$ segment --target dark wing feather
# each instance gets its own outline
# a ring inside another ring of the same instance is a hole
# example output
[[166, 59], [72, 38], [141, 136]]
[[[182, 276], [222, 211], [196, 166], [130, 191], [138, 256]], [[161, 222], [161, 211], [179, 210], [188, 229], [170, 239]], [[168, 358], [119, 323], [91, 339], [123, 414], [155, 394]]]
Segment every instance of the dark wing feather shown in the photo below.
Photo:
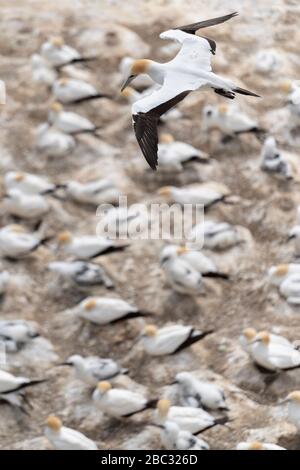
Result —
[[239, 13], [235, 12], [234, 13], [215, 18], [195, 23], [178, 27], [171, 29], [178, 29], [182, 30], [182, 31], [190, 34], [194, 34], [200, 29], [216, 25], [225, 22], [238, 15], [238, 14]]
[[205, 36], [199, 36], [201, 37], [206, 40], [207, 40], [210, 45], [211, 49], [211, 52], [214, 56], [216, 53], [216, 42], [212, 39]]
[[139, 145], [144, 156], [150, 167], [155, 171], [158, 163], [157, 151], [158, 153], [158, 130], [157, 132], [158, 121], [161, 115], [165, 113], [182, 100], [190, 93], [186, 91], [159, 105], [146, 113], [141, 112], [133, 115], [134, 130]]

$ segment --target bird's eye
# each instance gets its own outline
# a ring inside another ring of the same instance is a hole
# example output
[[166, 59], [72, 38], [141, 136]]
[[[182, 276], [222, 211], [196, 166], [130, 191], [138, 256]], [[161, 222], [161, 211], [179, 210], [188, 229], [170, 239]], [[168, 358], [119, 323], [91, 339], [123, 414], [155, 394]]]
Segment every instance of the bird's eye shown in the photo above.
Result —
[[206, 112], [207, 116], [211, 116], [212, 115], [212, 111], [210, 110], [209, 110]]

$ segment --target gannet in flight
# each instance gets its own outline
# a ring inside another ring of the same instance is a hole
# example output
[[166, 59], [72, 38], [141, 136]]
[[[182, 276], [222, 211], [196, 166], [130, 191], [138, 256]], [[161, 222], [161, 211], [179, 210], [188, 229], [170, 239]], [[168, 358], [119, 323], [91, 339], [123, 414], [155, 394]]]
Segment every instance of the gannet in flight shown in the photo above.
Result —
[[98, 384], [96, 389], [93, 394], [93, 399], [96, 407], [100, 409], [104, 413], [112, 417], [120, 418], [123, 417], [128, 417], [145, 410], [149, 408], [153, 408], [156, 404], [158, 400], [153, 400], [149, 401], [145, 396], [140, 393], [129, 390], [117, 388], [112, 388], [110, 382], [106, 381], [100, 381]]
[[60, 365], [72, 366], [74, 369], [76, 378], [89, 385], [95, 387], [99, 381], [110, 380], [119, 375], [128, 373], [128, 369], [120, 367], [118, 363], [111, 359], [106, 359], [95, 356], [83, 357], [77, 354], [71, 356], [64, 362]]
[[145, 351], [150, 355], [155, 356], [172, 355], [201, 340], [213, 332], [213, 330], [201, 331], [196, 329], [192, 326], [179, 324], [162, 327], [159, 329], [154, 325], [147, 325], [144, 329], [141, 337]]
[[174, 40], [182, 44], [180, 51], [171, 61], [163, 64], [145, 59], [135, 61], [132, 65], [129, 76], [123, 85], [122, 90], [137, 76], [141, 74], [147, 74], [162, 87], [150, 95], [134, 103], [132, 109], [134, 129], [139, 146], [150, 167], [155, 170], [158, 163], [157, 153], [158, 147], [158, 139], [157, 126], [160, 116], [168, 111], [186, 97], [190, 92], [204, 88], [212, 88], [217, 93], [228, 98], [233, 99], [236, 93], [252, 96], [259, 96], [254, 93], [239, 87], [229, 80], [220, 77], [212, 72], [211, 63], [211, 56], [216, 52], [216, 44], [213, 40], [195, 35], [196, 31], [202, 28], [221, 23], [237, 15], [237, 12], [225, 16], [172, 29], [160, 34], [160, 38]]
[[161, 429], [160, 437], [163, 447], [167, 450], [187, 450], [191, 451], [200, 450], [209, 450], [209, 445], [203, 440], [195, 436], [190, 432], [186, 430], [182, 430], [175, 422], [171, 421], [165, 421], [163, 425], [158, 425]]
[[82, 133], [90, 133], [94, 134], [100, 127], [95, 126], [90, 120], [78, 114], [73, 112], [65, 111], [61, 103], [57, 102], [53, 102], [50, 106], [48, 115], [48, 119], [51, 125], [54, 125], [54, 127], [65, 133], [75, 135]]
[[275, 444], [269, 443], [265, 443], [257, 441], [253, 441], [251, 442], [241, 442], [236, 446], [236, 450], [240, 451], [245, 450], [252, 450], [256, 451], [261, 450], [272, 450], [270, 451], [277, 450], [286, 450], [286, 449], [282, 447]]
[[88, 320], [92, 323], [99, 325], [104, 325], [114, 323], [133, 318], [150, 316], [150, 313], [141, 310], [120, 298], [98, 297], [88, 297], [82, 301], [76, 306], [74, 308], [74, 313], [81, 318]]
[[61, 421], [58, 417], [54, 416], [49, 416], [47, 419], [45, 428], [44, 433], [46, 437], [50, 442], [56, 450], [98, 450], [97, 446], [92, 440], [88, 438], [83, 434], [73, 429], [63, 426]]
[[83, 58], [77, 50], [65, 44], [64, 39], [58, 36], [59, 37], [53, 37], [48, 40], [41, 45], [40, 53], [48, 62], [51, 66], [58, 69], [63, 66], [76, 63], [80, 63], [90, 61], [96, 58], [89, 57]]
[[223, 390], [215, 384], [204, 381], [198, 379], [188, 372], [181, 372], [176, 375], [174, 384], [175, 382], [178, 386], [181, 403], [183, 406], [187, 406], [215, 410], [222, 410], [229, 411], [225, 401], [225, 396]]

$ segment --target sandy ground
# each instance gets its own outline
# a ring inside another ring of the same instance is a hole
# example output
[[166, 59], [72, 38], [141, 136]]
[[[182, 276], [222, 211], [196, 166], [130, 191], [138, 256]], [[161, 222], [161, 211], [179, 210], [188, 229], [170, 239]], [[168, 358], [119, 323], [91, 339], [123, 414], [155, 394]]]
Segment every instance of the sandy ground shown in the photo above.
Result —
[[[42, 449], [51, 447], [42, 436], [44, 419], [50, 414], [58, 414], [67, 425], [80, 430], [97, 442], [100, 448], [160, 448], [158, 433], [146, 425], [152, 420], [150, 412], [120, 423], [104, 417], [93, 408], [88, 391], [74, 379], [72, 372], [54, 365], [76, 352], [114, 358], [130, 369], [130, 378], [119, 379], [121, 384], [135, 389], [135, 381], [152, 397], [169, 395], [172, 391], [167, 385], [179, 370], [195, 370], [199, 376], [214, 380], [224, 386], [230, 409], [230, 430], [221, 426], [204, 434], [212, 448], [232, 448], [241, 440], [253, 438], [297, 448], [299, 443], [294, 428], [286, 423], [285, 410], [274, 405], [278, 399], [300, 386], [300, 377], [297, 371], [287, 373], [266, 390], [262, 379], [238, 344], [239, 333], [247, 326], [279, 332], [292, 340], [300, 339], [299, 310], [289, 306], [266, 281], [266, 271], [271, 265], [291, 261], [294, 247], [286, 244], [287, 232], [294, 223], [296, 207], [300, 202], [299, 185], [295, 182], [285, 182], [262, 173], [259, 167], [260, 144], [254, 136], [244, 136], [224, 146], [218, 133], [212, 133], [207, 141], [200, 129], [202, 105], [220, 103], [224, 100], [209, 92], [191, 95], [179, 106], [185, 117], [164, 126], [175, 137], [211, 153], [211, 163], [204, 165], [192, 163], [178, 176], [149, 172], [136, 144], [131, 127], [130, 107], [118, 95], [121, 78], [118, 72], [119, 59], [125, 55], [145, 56], [164, 61], [168, 58], [156, 49], [166, 44], [158, 39], [158, 33], [172, 26], [237, 10], [241, 15], [230, 23], [210, 29], [210, 34], [218, 43], [215, 71], [237, 79], [241, 85], [257, 91], [264, 99], [237, 98], [238, 104], [268, 130], [277, 120], [277, 111], [285, 104], [277, 86], [281, 78], [298, 78], [300, 69], [298, 25], [300, 10], [298, 2], [265, 0], [254, 5], [250, 0], [230, 2], [230, 7], [217, 0], [210, 1], [209, 9], [203, 1], [104, 1], [13, 1], [0, 0], [2, 23], [0, 34], [0, 78], [7, 83], [7, 103], [0, 114], [1, 174], [13, 168], [44, 175], [58, 183], [74, 179], [90, 180], [96, 177], [111, 177], [132, 202], [158, 202], [157, 189], [166, 184], [184, 184], [208, 180], [226, 183], [235, 197], [235, 204], [217, 204], [209, 210], [207, 216], [244, 227], [249, 241], [222, 254], [211, 254], [219, 265], [230, 272], [233, 281], [212, 282], [207, 286], [206, 295], [194, 299], [176, 295], [166, 284], [158, 260], [163, 241], [135, 241], [124, 253], [107, 255], [99, 259], [112, 275], [116, 285], [114, 294], [155, 313], [155, 321], [159, 326], [169, 322], [181, 322], [214, 329], [215, 333], [186, 352], [159, 360], [147, 358], [135, 341], [145, 322], [137, 320], [103, 328], [73, 322], [64, 311], [72, 307], [87, 294], [71, 286], [61, 285], [47, 269], [47, 263], [57, 257], [51, 246], [42, 248], [32, 256], [16, 263], [2, 261], [0, 266], [15, 275], [16, 286], [8, 292], [1, 306], [0, 318], [24, 318], [38, 322], [42, 335], [52, 344], [37, 343], [16, 355], [8, 357], [8, 370], [21, 375], [47, 378], [48, 382], [27, 393], [33, 406], [30, 416], [24, 416], [5, 404], [1, 405], [0, 422], [0, 448]], [[79, 111], [103, 127], [103, 142], [91, 137], [80, 138], [74, 152], [63, 158], [44, 158], [34, 148], [33, 131], [46, 117], [52, 93], [44, 87], [35, 85], [31, 80], [30, 57], [48, 36], [61, 34], [69, 44], [79, 48], [83, 54], [90, 52], [87, 39], [91, 31], [101, 32], [96, 48], [100, 58], [88, 70], [90, 80], [102, 90], [113, 94], [117, 99], [91, 102], [80, 106]], [[45, 217], [45, 231], [51, 235], [65, 228], [80, 233], [94, 233], [96, 222], [95, 209], [52, 199], [53, 210]], [[282, 59], [278, 71], [269, 75], [259, 74], [254, 68], [255, 54], [262, 48], [276, 50]], [[139, 34], [139, 50], [135, 51], [135, 38], [125, 37], [121, 25]], [[286, 142], [279, 131], [276, 136], [285, 150], [297, 155], [297, 149]], [[110, 295], [105, 288], [89, 289], [89, 294]], [[5, 213], [1, 218], [1, 226], [12, 220]]]

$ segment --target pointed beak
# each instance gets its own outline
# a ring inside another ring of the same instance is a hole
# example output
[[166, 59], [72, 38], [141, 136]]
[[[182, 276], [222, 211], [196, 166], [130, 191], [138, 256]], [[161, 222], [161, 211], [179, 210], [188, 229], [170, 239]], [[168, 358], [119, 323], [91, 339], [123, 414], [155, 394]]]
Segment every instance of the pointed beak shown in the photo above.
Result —
[[129, 85], [136, 77], [136, 75], [130, 75], [125, 81], [122, 86], [121, 88], [121, 92], [123, 92], [125, 88], [129, 86]]
[[73, 365], [69, 362], [64, 362], [56, 364], [56, 366], [69, 366]]

